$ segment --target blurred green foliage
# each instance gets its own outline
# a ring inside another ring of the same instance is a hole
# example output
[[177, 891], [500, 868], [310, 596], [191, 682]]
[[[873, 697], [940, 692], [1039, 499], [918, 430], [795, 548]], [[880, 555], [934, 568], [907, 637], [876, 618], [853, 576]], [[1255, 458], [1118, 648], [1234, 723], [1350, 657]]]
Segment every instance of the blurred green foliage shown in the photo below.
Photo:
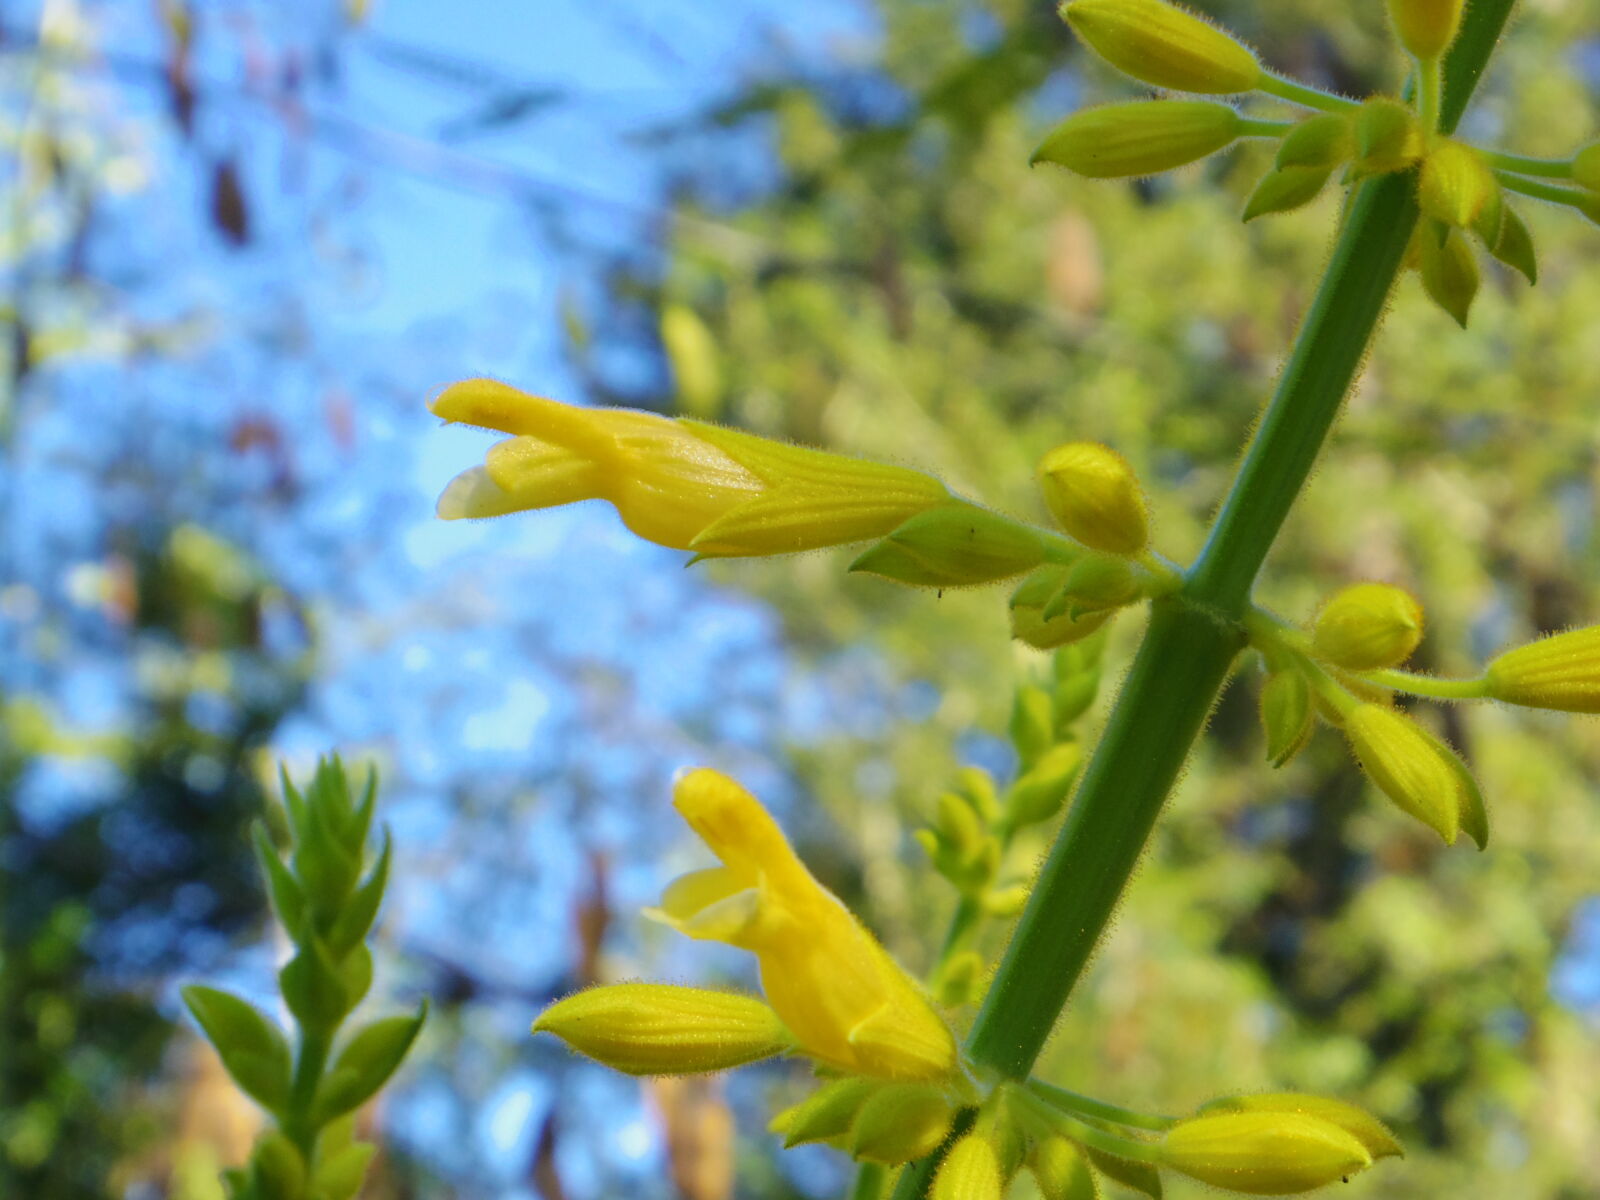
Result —
[[[1191, 558], [1315, 282], [1338, 213], [1333, 201], [1246, 228], [1238, 215], [1264, 163], [1248, 148], [1167, 180], [1101, 185], [1025, 166], [1039, 129], [1080, 104], [1131, 92], [1078, 51], [1044, 4], [878, 1], [883, 43], [832, 76], [763, 83], [713, 117], [719, 124], [771, 133], [783, 167], [771, 191], [729, 203], [714, 177], [687, 180], [669, 260], [659, 272], [616, 269], [606, 330], [657, 329], [641, 346], [664, 355], [675, 387], [660, 393], [609, 387], [603, 363], [580, 337], [572, 352], [603, 395], [933, 469], [972, 496], [1038, 518], [1031, 467], [1053, 443], [1102, 439], [1129, 457], [1153, 496], [1157, 545]], [[1350, 1194], [1578, 1196], [1592, 1193], [1600, 1057], [1585, 1018], [1551, 998], [1551, 975], [1577, 907], [1593, 892], [1600, 822], [1591, 794], [1600, 746], [1593, 724], [1483, 708], [1417, 707], [1470, 755], [1486, 788], [1495, 831], [1488, 854], [1442, 850], [1370, 796], [1338, 739], [1319, 734], [1304, 757], [1278, 773], [1266, 766], [1250, 676], [1230, 687], [1112, 933], [1042, 1063], [1044, 1077], [1134, 1106], [1181, 1112], [1223, 1091], [1278, 1086], [1363, 1102], [1400, 1131], [1412, 1154], [1404, 1167], [1353, 1184]], [[1404, 280], [1368, 371], [1262, 579], [1261, 600], [1298, 619], [1344, 582], [1371, 577], [1411, 588], [1431, 618], [1419, 663], [1445, 673], [1471, 671], [1498, 647], [1600, 615], [1594, 570], [1596, 439], [1587, 413], [1600, 369], [1586, 326], [1596, 301], [1596, 231], [1568, 213], [1530, 214], [1545, 274], [1536, 290], [1497, 267], [1466, 335]], [[903, 832], [928, 818], [953, 764], [1004, 730], [1011, 678], [1037, 669], [1033, 654], [1007, 648], [1003, 599], [993, 591], [925, 596], [841, 574], [839, 555], [713, 568], [717, 578], [769, 599], [825, 674], [858, 641], [878, 646], [907, 697], [931, 682], [939, 701], [882, 731], [795, 746], [805, 784], [861, 846], [859, 901], [908, 961], [927, 962], [954, 901]], [[1591, 135], [1588, 93], [1577, 74], [1593, 11], [1528, 6], [1462, 132], [1532, 154], [1565, 154]], [[1303, 3], [1206, 5], [1280, 67], [1351, 92], [1398, 87], [1400, 68], [1382, 38], [1382, 7]], [[1124, 619], [1111, 643], [1108, 680], [1125, 664], [1134, 631]], [[1022, 836], [1016, 853], [1025, 866], [1045, 843]]]

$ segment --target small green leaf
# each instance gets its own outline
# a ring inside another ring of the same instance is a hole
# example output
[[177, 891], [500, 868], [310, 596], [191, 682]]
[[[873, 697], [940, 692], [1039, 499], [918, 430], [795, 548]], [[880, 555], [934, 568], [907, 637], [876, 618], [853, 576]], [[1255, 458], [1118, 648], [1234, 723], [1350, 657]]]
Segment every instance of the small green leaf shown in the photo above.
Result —
[[365, 997], [370, 988], [373, 974], [373, 960], [370, 950], [364, 945], [357, 945], [345, 956], [338, 969], [346, 996], [347, 1010], [352, 1009]]
[[368, 1168], [377, 1148], [374, 1144], [357, 1142], [346, 1146], [328, 1157], [314, 1170], [309, 1189], [309, 1200], [353, 1200], [364, 1181]]
[[963, 501], [951, 501], [915, 515], [852, 561], [850, 571], [873, 573], [903, 584], [941, 588], [979, 585], [1015, 576], [1040, 564], [1045, 550], [1038, 533], [1022, 523]]
[[264, 823], [258, 820], [252, 827], [253, 839], [258, 860], [266, 880], [273, 907], [290, 938], [296, 941], [300, 940], [305, 918], [305, 898], [298, 883], [281, 859]]
[[386, 830], [383, 845], [376, 863], [366, 879], [351, 896], [328, 934], [328, 943], [332, 952], [337, 955], [345, 954], [362, 941], [373, 925], [386, 888], [391, 856], [391, 840]]
[[230, 993], [201, 985], [190, 985], [182, 990], [183, 1000], [220, 1056], [224, 1066], [241, 1089], [270, 1111], [278, 1112], [287, 1100], [291, 1073], [291, 1058], [286, 1039], [276, 1023], [250, 1003]]
[[427, 1004], [425, 999], [414, 1016], [384, 1018], [370, 1023], [354, 1035], [339, 1054], [318, 1090], [315, 1107], [319, 1119], [324, 1121], [355, 1109], [377, 1092], [400, 1065], [421, 1029], [427, 1014]]
[[346, 986], [320, 939], [312, 935], [301, 943], [299, 951], [279, 973], [280, 989], [288, 1007], [303, 1028], [328, 1032], [335, 1027], [351, 1007]]
[[306, 1175], [306, 1165], [298, 1149], [281, 1133], [275, 1131], [265, 1135], [257, 1144], [252, 1156], [256, 1194], [262, 1200], [302, 1200]]

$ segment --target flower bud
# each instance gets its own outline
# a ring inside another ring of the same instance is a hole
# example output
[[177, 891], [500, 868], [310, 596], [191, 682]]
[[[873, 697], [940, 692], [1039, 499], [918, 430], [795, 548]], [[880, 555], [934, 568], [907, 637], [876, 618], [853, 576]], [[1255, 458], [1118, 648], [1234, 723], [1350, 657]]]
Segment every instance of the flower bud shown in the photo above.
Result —
[[1485, 672], [1490, 697], [1519, 706], [1585, 713], [1600, 713], [1600, 626], [1590, 626], [1550, 636], [1506, 652], [1491, 662]]
[[1407, 169], [1421, 159], [1425, 146], [1422, 130], [1413, 109], [1389, 97], [1375, 97], [1363, 103], [1357, 112], [1354, 125], [1356, 152], [1354, 167], [1357, 176], [1387, 173]]
[[1259, 216], [1291, 211], [1307, 204], [1319, 194], [1331, 175], [1331, 167], [1287, 167], [1274, 170], [1263, 177], [1248, 200], [1241, 218], [1247, 223]]
[[1381, 583], [1362, 583], [1343, 588], [1324, 605], [1316, 620], [1312, 635], [1313, 652], [1321, 659], [1345, 670], [1363, 671], [1398, 666], [1414, 652], [1423, 635], [1423, 612], [1415, 599], [1402, 589]]
[[1090, 548], [1117, 555], [1135, 555], [1145, 550], [1148, 540], [1148, 519], [1145, 499], [1138, 481], [1126, 460], [1117, 452], [1096, 442], [1065, 443], [1046, 454], [1037, 471], [1046, 502], [1057, 521], [1070, 535]]
[[667, 1075], [721, 1071], [780, 1054], [792, 1048], [793, 1039], [771, 1007], [756, 998], [731, 993], [662, 984], [628, 983], [584, 989], [548, 1007], [533, 1025], [534, 1032], [553, 1032], [573, 1049], [616, 1070], [633, 1075]]
[[952, 1008], [974, 1003], [981, 998], [988, 964], [978, 951], [968, 950], [953, 954], [939, 971], [934, 987], [935, 994], [942, 1005]]
[[931, 1200], [1002, 1200], [1004, 1187], [998, 1155], [988, 1139], [976, 1133], [970, 1133], [958, 1140], [946, 1155], [935, 1176], [929, 1193]]
[[1391, 1156], [1404, 1156], [1404, 1150], [1389, 1129], [1363, 1109], [1340, 1100], [1310, 1094], [1280, 1092], [1223, 1097], [1203, 1105], [1199, 1114], [1226, 1112], [1260, 1112], [1297, 1113], [1333, 1123], [1357, 1139], [1375, 1159]]
[[1297, 167], [1320, 167], [1331, 168], [1351, 158], [1355, 151], [1355, 137], [1351, 119], [1345, 113], [1322, 113], [1301, 121], [1284, 135], [1276, 155], [1275, 165], [1280, 168]]
[[[1012, 594], [1010, 601], [1012, 635], [1020, 641], [1041, 650], [1055, 649], [1088, 637], [1096, 632], [1108, 619], [1109, 613], [1092, 613], [1079, 616], [1063, 615], [1047, 621], [1043, 616], [1043, 608], [1060, 591], [1068, 572], [1068, 567], [1052, 563], [1036, 568]], [[1096, 676], [1090, 675], [1088, 685], [1074, 684], [1078, 692], [1087, 691], [1087, 703], [1093, 701]], [[1058, 702], [1057, 720], [1063, 720], [1061, 706]]]
[[1023, 573], [1041, 563], [1045, 551], [1039, 536], [1026, 525], [963, 501], [952, 501], [915, 515], [855, 559], [848, 568], [854, 572], [867, 572], [910, 585], [942, 588], [984, 584]]
[[936, 1149], [948, 1134], [957, 1108], [941, 1088], [923, 1085], [899, 1085], [881, 1088], [863, 1104], [850, 1127], [848, 1149], [855, 1159], [893, 1165], [922, 1157]]
[[1434, 829], [1448, 844], [1453, 842], [1460, 827], [1462, 801], [1460, 781], [1449, 762], [1419, 726], [1398, 711], [1373, 703], [1360, 703], [1345, 716], [1345, 732], [1362, 769], [1398, 807]]
[[1120, 557], [1098, 554], [1084, 556], [1070, 566], [1061, 588], [1041, 611], [1046, 622], [1064, 613], [1076, 616], [1089, 612], [1106, 611], [1129, 605], [1140, 599], [1143, 594], [1141, 582], [1127, 562]]
[[1161, 0], [1073, 0], [1061, 7], [1062, 15], [1077, 35], [1111, 65], [1142, 82], [1171, 90], [1207, 94], [1231, 94], [1254, 90], [1263, 72], [1252, 51], [1202, 19]]
[[1281, 767], [1298, 753], [1313, 732], [1316, 717], [1310, 687], [1304, 675], [1299, 670], [1288, 669], [1272, 672], [1262, 686], [1259, 701], [1260, 716], [1267, 743], [1267, 756], [1273, 767]]
[[1464, 0], [1388, 0], [1389, 15], [1399, 40], [1406, 50], [1419, 60], [1430, 61], [1439, 58], [1455, 39], [1461, 22]]
[[1430, 297], [1463, 328], [1467, 326], [1471, 307], [1481, 281], [1478, 266], [1467, 239], [1457, 229], [1448, 229], [1442, 240], [1425, 224], [1418, 228], [1420, 252], [1419, 270], [1424, 288]]
[[1579, 185], [1594, 191], [1600, 191], [1600, 142], [1595, 142], [1581, 149], [1574, 157], [1572, 163], [1572, 177]]
[[848, 1133], [858, 1113], [867, 1100], [884, 1085], [880, 1081], [851, 1077], [826, 1083], [800, 1102], [775, 1116], [769, 1125], [769, 1131], [783, 1136], [786, 1149], [805, 1143], [826, 1142], [843, 1136]]
[[1423, 163], [1418, 182], [1418, 203], [1423, 213], [1449, 225], [1461, 228], [1471, 227], [1499, 192], [1499, 184], [1479, 151], [1455, 141], [1443, 141], [1430, 151]]
[[1086, 1158], [1076, 1145], [1064, 1137], [1050, 1136], [1036, 1144], [1030, 1156], [1029, 1165], [1043, 1200], [1099, 1200], [1099, 1190]]
[[1232, 1191], [1258, 1195], [1281, 1195], [1314, 1189], [1345, 1178], [1370, 1165], [1374, 1158], [1360, 1140], [1333, 1122], [1300, 1113], [1238, 1112], [1198, 1116], [1179, 1123], [1163, 1135], [1162, 1163], [1203, 1182]]
[[1049, 820], [1059, 812], [1070, 794], [1083, 763], [1083, 750], [1077, 742], [1062, 742], [1047, 750], [1032, 768], [1020, 777], [1008, 793], [1005, 817], [1012, 828]]
[[1228, 105], [1202, 101], [1135, 101], [1082, 110], [1057, 125], [1035, 151], [1029, 164], [1051, 163], [1091, 178], [1114, 178], [1153, 175], [1202, 159], [1226, 147], [1240, 135], [1241, 117]]
[[1028, 769], [1056, 740], [1054, 712], [1050, 692], [1044, 688], [1033, 684], [1024, 684], [1015, 693], [1008, 729], [1009, 736], [1024, 770]]

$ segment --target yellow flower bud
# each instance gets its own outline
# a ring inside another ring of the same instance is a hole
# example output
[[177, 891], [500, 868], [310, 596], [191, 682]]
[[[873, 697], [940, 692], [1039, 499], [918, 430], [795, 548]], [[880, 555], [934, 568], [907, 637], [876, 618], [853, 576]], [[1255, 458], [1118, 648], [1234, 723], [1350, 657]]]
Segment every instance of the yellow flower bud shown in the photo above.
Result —
[[1203, 1105], [1199, 1113], [1242, 1112], [1297, 1113], [1333, 1123], [1357, 1139], [1374, 1159], [1390, 1156], [1404, 1156], [1404, 1149], [1388, 1128], [1364, 1110], [1352, 1104], [1328, 1097], [1290, 1092], [1277, 1092], [1223, 1097]]
[[1594, 191], [1600, 191], [1600, 142], [1595, 142], [1581, 149], [1573, 158], [1572, 177], [1579, 185]]
[[1026, 525], [963, 501], [950, 501], [913, 516], [884, 539], [866, 550], [850, 566], [850, 571], [872, 573], [906, 584], [941, 588], [978, 585], [1015, 576], [1038, 565], [1044, 557], [1044, 546], [1038, 534]]
[[1319, 194], [1331, 176], [1332, 167], [1283, 167], [1270, 172], [1262, 178], [1248, 200], [1241, 219], [1247, 223], [1259, 216], [1291, 211], [1307, 204]]
[[882, 1087], [862, 1105], [851, 1125], [847, 1148], [855, 1159], [893, 1165], [925, 1156], [938, 1147], [950, 1131], [957, 1107], [941, 1088], [923, 1085]]
[[534, 1032], [550, 1032], [574, 1049], [616, 1070], [633, 1075], [666, 1075], [722, 1071], [789, 1051], [795, 1042], [773, 1009], [756, 998], [731, 993], [662, 984], [630, 983], [584, 989], [548, 1007], [533, 1025]]
[[1465, 0], [1388, 0], [1389, 14], [1397, 36], [1406, 50], [1420, 60], [1431, 61], [1441, 56], [1454, 40], [1459, 29]]
[[783, 1135], [785, 1149], [806, 1143], [831, 1141], [841, 1138], [849, 1132], [857, 1114], [869, 1098], [885, 1085], [878, 1081], [859, 1078], [848, 1078], [827, 1083], [802, 1101], [778, 1114], [769, 1125], [769, 1131]]
[[988, 1138], [970, 1132], [958, 1140], [951, 1148], [938, 1168], [929, 1193], [931, 1200], [1000, 1200], [1005, 1192], [998, 1154]]
[[1477, 150], [1455, 141], [1443, 141], [1428, 153], [1423, 162], [1418, 181], [1418, 202], [1423, 213], [1447, 224], [1460, 228], [1472, 227], [1487, 206], [1497, 198], [1500, 188], [1488, 164]]
[[1077, 35], [1111, 65], [1138, 80], [1164, 89], [1205, 94], [1229, 94], [1251, 91], [1258, 85], [1263, 72], [1252, 51], [1225, 33], [1195, 15], [1161, 0], [1073, 0], [1061, 7], [1061, 13]]
[[1343, 588], [1324, 605], [1313, 626], [1312, 649], [1319, 658], [1343, 669], [1363, 671], [1396, 666], [1405, 661], [1415, 650], [1423, 637], [1423, 613], [1417, 601], [1402, 589], [1381, 583], [1361, 583]]
[[1029, 1165], [1043, 1200], [1099, 1200], [1099, 1189], [1085, 1156], [1074, 1143], [1064, 1137], [1052, 1136], [1044, 1139], [1035, 1146], [1030, 1156]]
[[1504, 653], [1487, 666], [1488, 694], [1495, 699], [1521, 706], [1584, 713], [1600, 713], [1600, 626], [1590, 626], [1550, 636]]
[[[1069, 614], [1045, 620], [1043, 610], [1063, 587], [1069, 568], [1053, 563], [1038, 568], [1013, 592], [1010, 602], [1012, 633], [1015, 638], [1038, 649], [1054, 649], [1087, 638], [1104, 625], [1110, 614], [1106, 612], [1092, 613], [1076, 616]], [[1092, 700], [1094, 692], [1090, 686], [1087, 697]]]
[[766, 997], [804, 1054], [846, 1072], [886, 1079], [943, 1081], [956, 1069], [954, 1036], [919, 988], [836, 897], [820, 885], [796, 856], [776, 823], [754, 797], [725, 775], [698, 768], [680, 777], [673, 798], [678, 811], [724, 864], [681, 877], [669, 886], [652, 916], [694, 938], [723, 941], [756, 954]]
[[1058, 522], [1074, 538], [1093, 549], [1116, 555], [1135, 555], [1145, 550], [1149, 535], [1146, 502], [1137, 478], [1125, 459], [1115, 451], [1099, 443], [1077, 442], [1062, 445], [1047, 453], [1037, 471], [1047, 505]]
[[1417, 725], [1401, 713], [1378, 704], [1366, 703], [1354, 707], [1344, 718], [1344, 731], [1361, 766], [1375, 784], [1400, 808], [1437, 831], [1447, 844], [1453, 843], [1461, 824], [1462, 795], [1460, 781], [1448, 760]]
[[1294, 757], [1308, 740], [1315, 727], [1315, 712], [1310, 687], [1304, 675], [1299, 670], [1287, 669], [1271, 673], [1263, 684], [1259, 699], [1259, 712], [1267, 743], [1267, 756], [1273, 767], [1280, 767]]
[[1414, 111], [1409, 107], [1389, 97], [1374, 97], [1363, 103], [1357, 112], [1354, 125], [1356, 152], [1354, 167], [1356, 176], [1386, 173], [1408, 169], [1422, 158], [1425, 147], [1423, 132]]
[[1430, 297], [1463, 328], [1467, 326], [1471, 308], [1480, 283], [1480, 273], [1469, 242], [1458, 229], [1447, 229], [1442, 239], [1437, 234], [1437, 228], [1430, 228], [1426, 221], [1418, 227], [1420, 258], [1419, 270], [1424, 288]]
[[433, 411], [446, 420], [490, 428], [515, 435], [489, 449], [484, 466], [460, 474], [441, 495], [437, 512], [445, 519], [488, 517], [600, 498], [612, 503], [630, 530], [649, 541], [714, 557], [787, 553], [885, 536], [916, 513], [951, 500], [942, 483], [920, 472], [764, 439], [725, 428], [628, 410], [579, 408], [528, 395], [494, 380], [478, 379], [451, 385], [433, 402]]
[[1346, 1178], [1370, 1165], [1374, 1158], [1358, 1138], [1331, 1121], [1299, 1113], [1271, 1112], [1237, 1112], [1193, 1117], [1171, 1128], [1161, 1140], [1163, 1164], [1212, 1186], [1255, 1195], [1280, 1195], [1309, 1190]]
[[1302, 120], [1284, 135], [1276, 155], [1275, 164], [1278, 168], [1301, 167], [1331, 168], [1351, 158], [1355, 152], [1355, 134], [1350, 116], [1343, 113], [1323, 113]]
[[1051, 163], [1091, 178], [1116, 178], [1157, 174], [1209, 156], [1233, 142], [1240, 134], [1243, 119], [1230, 106], [1213, 102], [1159, 100], [1110, 104], [1080, 111], [1057, 125], [1035, 151], [1029, 163]]

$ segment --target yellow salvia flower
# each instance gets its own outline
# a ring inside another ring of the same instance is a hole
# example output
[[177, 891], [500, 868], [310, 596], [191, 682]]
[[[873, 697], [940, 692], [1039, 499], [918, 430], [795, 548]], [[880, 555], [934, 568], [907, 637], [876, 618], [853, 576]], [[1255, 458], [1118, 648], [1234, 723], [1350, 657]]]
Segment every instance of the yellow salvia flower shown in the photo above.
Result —
[[1553, 635], [1504, 653], [1489, 664], [1485, 672], [1490, 697], [1520, 706], [1586, 713], [1600, 712], [1600, 626], [1591, 626]]
[[1161, 1146], [1163, 1164], [1212, 1186], [1255, 1195], [1286, 1195], [1314, 1189], [1345, 1178], [1370, 1165], [1374, 1157], [1357, 1137], [1331, 1121], [1302, 1113], [1282, 1112], [1236, 1112], [1198, 1116], [1181, 1122], [1165, 1133]]
[[629, 529], [646, 540], [709, 557], [782, 554], [883, 537], [915, 514], [952, 499], [943, 484], [922, 472], [774, 441], [703, 423], [630, 410], [581, 408], [534, 396], [493, 380], [473, 379], [450, 386], [433, 401], [432, 410], [444, 420], [494, 429], [514, 436], [490, 448], [483, 466], [464, 472], [447, 486], [437, 506], [444, 519], [489, 517], [595, 499], [611, 502]]
[[1079, 111], [1056, 126], [1030, 157], [1030, 165], [1045, 163], [1061, 166], [1090, 178], [1118, 178], [1158, 174], [1207, 157], [1234, 142], [1245, 128], [1241, 115], [1228, 105], [1204, 101], [1157, 100], [1109, 104]]
[[648, 1076], [716, 1072], [768, 1058], [793, 1048], [793, 1039], [772, 1008], [755, 997], [688, 987], [650, 983], [629, 983], [584, 989], [549, 1006], [533, 1025], [533, 1031], [553, 1033], [575, 1050], [623, 1073]]
[[765, 996], [806, 1055], [849, 1073], [896, 1080], [941, 1081], [956, 1073], [956, 1046], [950, 1030], [920, 989], [837, 898], [816, 881], [791, 848], [777, 824], [755, 798], [733, 780], [711, 769], [695, 769], [682, 776], [675, 787], [674, 806], [724, 865], [691, 873], [671, 883], [651, 915], [692, 937], [725, 942], [756, 954]]

